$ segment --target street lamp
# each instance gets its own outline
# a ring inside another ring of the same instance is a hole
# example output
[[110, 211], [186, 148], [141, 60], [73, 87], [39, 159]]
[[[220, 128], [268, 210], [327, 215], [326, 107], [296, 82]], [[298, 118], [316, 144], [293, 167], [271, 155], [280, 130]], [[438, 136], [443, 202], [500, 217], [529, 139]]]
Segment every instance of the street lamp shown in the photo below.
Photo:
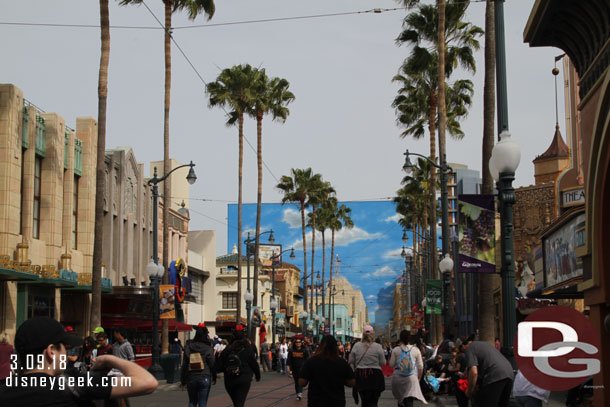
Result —
[[515, 177], [515, 172], [520, 162], [521, 155], [519, 145], [513, 141], [508, 131], [503, 131], [500, 135], [500, 141], [494, 146], [489, 163], [489, 167], [498, 187], [501, 230], [501, 244], [503, 316], [503, 333], [504, 353], [515, 367], [513, 348], [514, 340], [517, 326], [516, 319], [514, 272], [513, 214], [512, 209], [515, 200], [515, 193], [512, 184]]
[[250, 338], [250, 331], [251, 333], [250, 326], [250, 319], [252, 302], [254, 298], [254, 295], [250, 292], [250, 288], [248, 287], [246, 292], [244, 294], [244, 299], [246, 303], [247, 315], [247, 327], [248, 338]]
[[[248, 231], [247, 239], [243, 242], [246, 246], [247, 262], [247, 291], [243, 298], [245, 299], [247, 294], [250, 292], [250, 256], [254, 255], [251, 249], [251, 243], [261, 236], [268, 233], [270, 234], [269, 239], [268, 238], [269, 243], [274, 243], [275, 240], [273, 234], [273, 230], [269, 230], [261, 233], [258, 236], [250, 237], [250, 233]], [[247, 320], [247, 337], [251, 339], [251, 323], [250, 319], [251, 315], [251, 308], [252, 300], [250, 300], [250, 306], [246, 300]], [[252, 299], [255, 297], [251, 293]], [[238, 322], [236, 320], [236, 325]]]
[[[189, 164], [181, 165], [174, 168], [164, 175], [158, 178], [157, 167], [154, 166], [153, 177], [147, 181], [148, 185], [152, 186], [153, 206], [153, 232], [152, 241], [153, 257], [146, 270], [152, 282], [154, 276], [156, 278], [156, 288], [154, 288], [153, 299], [154, 302], [153, 307], [153, 362], [150, 369], [151, 373], [156, 377], [163, 378], [163, 372], [159, 364], [158, 343], [158, 318], [159, 320], [158, 288], [159, 280], [163, 277], [165, 270], [163, 266], [159, 264], [158, 251], [158, 201], [159, 197], [158, 184], [164, 181], [175, 171], [182, 168], [191, 167], [186, 178], [189, 184], [193, 185], [197, 178], [194, 169], [195, 164], [191, 161]], [[157, 272], [152, 272], [153, 264], [157, 266]], [[156, 358], [157, 362], [156, 367], [154, 363], [155, 357], [155, 352], [157, 352]], [[169, 205], [169, 201], [167, 198], [163, 205]]]
[[146, 272], [151, 280], [153, 303], [153, 316], [152, 333], [153, 337], [152, 350], [152, 363], [148, 371], [158, 380], [162, 380], [164, 377], [163, 370], [160, 364], [159, 340], [158, 333], [159, 309], [159, 284], [164, 272], [164, 267], [156, 262], [151, 257], [151, 259], [146, 268]]
[[[276, 344], [275, 343], [275, 335], [276, 331], [275, 326], [276, 321], [275, 320], [275, 312], [278, 306], [278, 304], [275, 298], [275, 268], [276, 264], [280, 259], [282, 254], [290, 250], [290, 256], [289, 254], [290, 259], [295, 259], [294, 248], [292, 248], [283, 251], [277, 254], [273, 254], [270, 258], [272, 266], [272, 298], [270, 306], [272, 313], [272, 343]], [[271, 233], [270, 240], [273, 236]]]
[[453, 269], [454, 263], [449, 254], [445, 254], [443, 258], [439, 263], [439, 268], [443, 276], [444, 300], [444, 309], [443, 313], [445, 321], [444, 325], [445, 327], [445, 331], [448, 335], [451, 328], [450, 323], [452, 319], [450, 316], [453, 306], [453, 301], [451, 293], [451, 270]]

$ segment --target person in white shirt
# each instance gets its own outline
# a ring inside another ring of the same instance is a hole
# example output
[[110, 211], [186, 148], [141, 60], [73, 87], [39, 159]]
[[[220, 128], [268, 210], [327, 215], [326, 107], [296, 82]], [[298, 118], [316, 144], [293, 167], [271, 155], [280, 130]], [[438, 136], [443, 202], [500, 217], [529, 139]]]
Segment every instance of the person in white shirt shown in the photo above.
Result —
[[279, 349], [279, 354], [281, 366], [281, 371], [283, 375], [285, 375], [287, 370], [288, 347], [288, 345], [286, 342], [286, 338], [283, 338]]
[[543, 407], [543, 402], [547, 403], [550, 395], [550, 391], [542, 389], [529, 382], [519, 370], [513, 384], [513, 395], [522, 407]]
[[[392, 392], [400, 407], [413, 407], [415, 399], [419, 400], [425, 404], [427, 403], [422, 393], [419, 383], [423, 373], [424, 366], [421, 353], [417, 346], [411, 343], [409, 331], [404, 330], [400, 332], [399, 341], [399, 346], [395, 347], [392, 351], [390, 359], [390, 366], [395, 369], [392, 378]], [[415, 368], [411, 374], [405, 376], [400, 372], [401, 352], [410, 352], [413, 364]]]
[[349, 363], [355, 371], [356, 381], [356, 389], [362, 402], [362, 407], [376, 407], [381, 394], [385, 389], [385, 380], [382, 372], [382, 368], [386, 363], [385, 355], [382, 346], [374, 341], [375, 337], [373, 326], [367, 325], [364, 329], [362, 341], [355, 344], [351, 351], [349, 358]]

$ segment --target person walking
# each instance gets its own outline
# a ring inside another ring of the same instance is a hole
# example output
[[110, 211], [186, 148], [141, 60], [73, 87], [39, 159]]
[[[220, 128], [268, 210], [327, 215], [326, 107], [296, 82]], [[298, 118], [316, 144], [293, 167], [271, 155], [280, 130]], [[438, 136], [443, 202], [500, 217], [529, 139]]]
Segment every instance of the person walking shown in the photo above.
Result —
[[381, 394], [385, 389], [385, 381], [382, 368], [386, 363], [386, 359], [382, 345], [374, 341], [375, 338], [373, 326], [368, 325], [364, 328], [362, 341], [355, 344], [350, 353], [349, 359], [349, 363], [355, 371], [356, 383], [356, 389], [362, 402], [362, 407], [376, 407]]
[[300, 375], [300, 371], [305, 362], [310, 356], [309, 351], [305, 348], [303, 343], [300, 338], [296, 338], [294, 342], [293, 348], [289, 351], [287, 361], [288, 373], [292, 375], [294, 380], [296, 397], [297, 400], [301, 400], [303, 396], [303, 388], [299, 384], [298, 380]]
[[181, 390], [187, 389], [189, 400], [189, 407], [206, 407], [209, 394], [212, 385], [216, 384], [216, 376], [214, 352], [209, 339], [209, 332], [206, 326], [201, 327], [197, 327], [194, 339], [188, 343], [184, 349], [181, 371]]
[[550, 395], [550, 391], [539, 388], [527, 380], [520, 370], [515, 377], [512, 393], [515, 398], [521, 407], [543, 407], [543, 402], [547, 403]]
[[286, 368], [288, 353], [288, 345], [286, 342], [286, 338], [282, 338], [281, 345], [280, 343], [279, 350], [279, 355], [280, 367], [279, 367], [282, 374], [285, 375], [286, 373]]
[[466, 355], [468, 371], [468, 389], [465, 395], [472, 400], [472, 407], [507, 407], [509, 402], [513, 381], [513, 370], [510, 362], [491, 344], [480, 340], [461, 345], [466, 349]]
[[[111, 347], [113, 355], [121, 359], [126, 360], [131, 362], [135, 361], [135, 357], [132, 346], [126, 338], [126, 332], [125, 328], [118, 328], [113, 331], [113, 336], [115, 341]], [[105, 401], [105, 406], [110, 407], [129, 407], [130, 403], [128, 398], [123, 398], [119, 399], [111, 399]], [[107, 374], [110, 376], [122, 377], [124, 375], [117, 369], [113, 369]]]
[[238, 325], [233, 335], [233, 340], [231, 344], [227, 346], [220, 356], [218, 369], [224, 373], [224, 386], [233, 403], [234, 407], [243, 407], [245, 403], [251, 384], [253, 376], [255, 377], [257, 382], [261, 379], [260, 369], [250, 345], [245, 338], [243, 331], [243, 326]]
[[0, 334], [0, 385], [4, 384], [7, 378], [11, 373], [11, 357], [14, 353], [14, 348], [9, 342], [8, 335], [5, 331]]
[[269, 345], [267, 342], [263, 342], [260, 346], [260, 361], [264, 372], [267, 372], [271, 370], [271, 368], [269, 356], [270, 352], [269, 351]]
[[80, 365], [79, 367], [81, 371], [89, 371], [95, 362], [95, 359], [97, 355], [96, 340], [91, 336], [89, 336], [84, 339], [84, 341], [80, 357], [79, 358]]
[[413, 407], [415, 399], [427, 404], [420, 387], [420, 382], [423, 372], [424, 367], [421, 353], [418, 347], [413, 344], [408, 330], [402, 330], [399, 336], [399, 345], [393, 349], [390, 358], [390, 365], [395, 369], [392, 378], [392, 391], [394, 398], [398, 400], [398, 407]]
[[355, 387], [355, 380], [353, 371], [345, 360], [339, 357], [337, 342], [334, 337], [327, 335], [322, 340], [319, 346], [313, 355], [304, 364], [300, 371], [299, 384], [302, 387], [308, 386], [308, 407], [325, 407], [329, 406], [338, 407], [345, 407], [346, 403], [344, 386]]

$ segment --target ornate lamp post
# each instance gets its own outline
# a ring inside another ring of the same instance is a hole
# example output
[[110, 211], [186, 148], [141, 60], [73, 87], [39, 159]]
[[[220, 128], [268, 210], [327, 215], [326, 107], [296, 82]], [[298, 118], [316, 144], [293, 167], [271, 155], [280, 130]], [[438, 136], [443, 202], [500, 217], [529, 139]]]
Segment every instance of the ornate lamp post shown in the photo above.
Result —
[[499, 195], [499, 205], [501, 225], [502, 290], [503, 306], [503, 352], [515, 367], [513, 347], [517, 325], [516, 320], [514, 269], [513, 215], [512, 208], [515, 201], [515, 195], [512, 183], [515, 177], [515, 172], [520, 162], [520, 149], [518, 144], [513, 141], [508, 131], [503, 131], [500, 135], [500, 141], [494, 146], [489, 164], [489, 168], [497, 184]]
[[[246, 301], [247, 321], [247, 332], [248, 338], [251, 338], [251, 323], [250, 319], [251, 315], [251, 307], [254, 296], [250, 292], [250, 257], [255, 254], [252, 251], [252, 243], [256, 241], [256, 238], [268, 233], [270, 234], [269, 239], [269, 244], [274, 242], [273, 230], [269, 230], [261, 233], [258, 236], [250, 237], [250, 233], [248, 233], [247, 238], [244, 242], [246, 246], [247, 262], [247, 290], [243, 297]], [[251, 298], [248, 304], [247, 296]], [[238, 321], [235, 322], [238, 324]]]
[[155, 262], [152, 258], [146, 268], [146, 271], [151, 281], [153, 301], [153, 310], [152, 333], [153, 337], [152, 350], [152, 363], [148, 371], [158, 380], [162, 380], [164, 377], [164, 373], [159, 361], [160, 361], [159, 336], [158, 328], [159, 316], [159, 284], [164, 272], [164, 267], [158, 263], [158, 258]]
[[449, 254], [445, 254], [443, 258], [439, 263], [439, 269], [443, 275], [444, 301], [443, 314], [445, 321], [444, 320], [445, 332], [448, 333], [452, 328], [450, 325], [451, 318], [450, 317], [451, 311], [453, 307], [453, 302], [451, 284], [451, 270], [453, 269], [454, 263]]
[[[289, 257], [293, 259], [295, 258], [294, 249], [292, 248], [282, 251], [281, 253], [275, 254], [271, 256], [272, 268], [272, 297], [271, 301], [270, 306], [272, 313], [272, 343], [276, 344], [275, 343], [275, 335], [276, 331], [275, 326], [276, 321], [275, 320], [275, 312], [278, 307], [278, 303], [275, 298], [275, 268], [276, 264], [280, 259], [282, 254], [288, 251], [291, 252]], [[273, 236], [271, 234], [270, 238]]]
[[306, 326], [306, 321], [308, 314], [308, 312], [304, 310], [302, 311], [301, 311], [300, 315], [302, 319], [302, 332], [305, 336]]
[[315, 332], [317, 338], [319, 335], [319, 326], [320, 316], [317, 314], [316, 314], [314, 319], [315, 321], [316, 330]]

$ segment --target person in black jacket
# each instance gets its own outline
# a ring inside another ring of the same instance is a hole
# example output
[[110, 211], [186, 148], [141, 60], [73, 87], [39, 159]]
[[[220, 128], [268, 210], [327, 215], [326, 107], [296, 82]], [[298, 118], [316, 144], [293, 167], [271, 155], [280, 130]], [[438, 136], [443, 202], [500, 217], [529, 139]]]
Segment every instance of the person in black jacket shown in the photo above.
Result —
[[257, 382], [261, 379], [260, 369], [251, 347], [247, 340], [245, 339], [242, 326], [238, 325], [233, 335], [233, 341], [221, 354], [218, 361], [218, 370], [224, 373], [224, 382], [225, 388], [233, 403], [234, 407], [243, 407], [245, 403], [251, 384], [254, 375]]
[[[211, 385], [216, 383], [216, 371], [214, 365], [214, 354], [208, 334], [208, 329], [204, 326], [200, 326], [196, 328], [196, 334], [193, 340], [189, 341], [185, 347], [181, 372], [181, 388], [183, 391], [186, 385], [189, 398], [189, 407], [206, 407]], [[200, 362], [196, 354], [200, 355]]]
[[297, 400], [301, 400], [303, 396], [303, 389], [298, 382], [300, 370], [310, 355], [309, 351], [303, 346], [302, 339], [298, 338], [295, 338], [294, 347], [289, 351], [287, 360], [288, 372], [292, 374], [294, 380], [296, 396]]

